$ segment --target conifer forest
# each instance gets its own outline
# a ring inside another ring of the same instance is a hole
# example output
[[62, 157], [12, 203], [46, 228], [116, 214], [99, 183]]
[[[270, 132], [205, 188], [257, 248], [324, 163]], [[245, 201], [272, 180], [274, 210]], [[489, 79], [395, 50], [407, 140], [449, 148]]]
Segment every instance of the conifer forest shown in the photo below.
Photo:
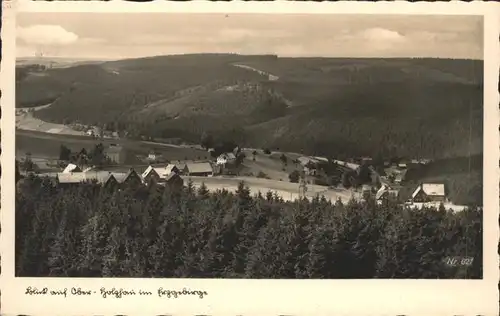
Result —
[[[234, 194], [225, 190], [209, 192], [204, 185], [195, 188], [191, 182], [180, 188], [152, 184], [120, 189], [103, 187], [93, 182], [71, 187], [54, 186], [50, 180], [30, 175], [18, 183], [16, 193], [16, 277], [122, 277], [167, 278], [366, 279], [373, 278], [482, 279], [482, 210], [473, 207], [456, 213], [440, 208], [407, 209], [403, 206], [386, 201], [379, 205], [371, 200], [333, 203], [322, 198], [287, 201], [272, 193], [253, 195], [242, 181]], [[473, 259], [468, 265], [450, 265], [447, 258], [465, 255]]]

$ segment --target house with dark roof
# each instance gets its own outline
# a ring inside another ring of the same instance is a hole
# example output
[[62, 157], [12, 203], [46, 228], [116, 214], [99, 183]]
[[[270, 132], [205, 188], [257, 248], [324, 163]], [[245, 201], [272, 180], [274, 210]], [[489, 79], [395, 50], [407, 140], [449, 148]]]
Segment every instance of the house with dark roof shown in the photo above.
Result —
[[161, 181], [161, 177], [162, 178], [157, 170], [158, 169], [151, 166], [147, 166], [149, 167], [142, 173], [142, 178], [144, 183], [150, 183], [154, 182], [157, 183]]
[[165, 181], [165, 185], [170, 186], [168, 187], [179, 189], [183, 187], [184, 182], [180, 175], [174, 172], [172, 172], [166, 177]]
[[103, 187], [106, 188], [114, 188], [118, 186], [119, 184], [117, 180], [113, 174], [109, 174], [102, 184]]
[[116, 187], [118, 184], [116, 177], [120, 177], [124, 175], [121, 173], [115, 173], [107, 171], [87, 171], [86, 174], [87, 181], [88, 181], [102, 185], [104, 187]]
[[116, 179], [121, 185], [132, 186], [134, 186], [142, 184], [142, 179], [140, 175], [132, 168], [124, 175], [125, 176]]

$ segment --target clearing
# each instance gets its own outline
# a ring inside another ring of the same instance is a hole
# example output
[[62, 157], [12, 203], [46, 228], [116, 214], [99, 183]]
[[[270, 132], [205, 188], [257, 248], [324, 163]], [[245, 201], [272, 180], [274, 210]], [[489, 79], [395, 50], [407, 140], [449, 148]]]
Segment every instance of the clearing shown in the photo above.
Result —
[[[293, 183], [286, 181], [279, 181], [267, 179], [262, 179], [247, 177], [234, 177], [230, 178], [220, 177], [202, 177], [186, 176], [184, 178], [186, 182], [190, 179], [195, 187], [199, 187], [204, 182], [209, 191], [214, 191], [224, 189], [228, 191], [233, 192], [237, 189], [239, 182], [243, 181], [245, 185], [249, 188], [252, 194], [256, 194], [259, 192], [264, 195], [269, 191], [274, 192], [280, 196], [285, 200], [290, 201], [297, 199], [299, 197], [298, 190], [299, 186], [298, 183]], [[339, 199], [343, 202], [347, 202], [352, 198], [360, 199], [360, 194], [353, 191], [339, 188], [331, 189], [325, 186], [313, 185], [308, 185], [308, 191], [306, 195], [309, 199], [317, 195], [323, 196], [328, 200], [334, 202]]]

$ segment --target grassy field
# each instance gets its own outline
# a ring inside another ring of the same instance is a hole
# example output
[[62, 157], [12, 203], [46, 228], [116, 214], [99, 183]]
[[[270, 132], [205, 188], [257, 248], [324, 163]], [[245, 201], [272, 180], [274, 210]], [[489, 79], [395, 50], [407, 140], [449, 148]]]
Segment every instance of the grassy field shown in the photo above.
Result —
[[[277, 194], [287, 201], [292, 201], [298, 198], [298, 184], [285, 181], [280, 181], [268, 179], [259, 179], [248, 177], [238, 177], [230, 178], [212, 177], [208, 178], [204, 177], [184, 177], [186, 183], [190, 179], [195, 187], [199, 187], [203, 183], [205, 184], [208, 190], [213, 191], [224, 189], [233, 192], [237, 189], [239, 182], [243, 181], [245, 185], [249, 188], [252, 194], [260, 193], [264, 195], [269, 191], [273, 192]], [[347, 202], [352, 198], [360, 198], [360, 194], [351, 190], [339, 189], [329, 189], [328, 187], [316, 185], [309, 185], [306, 197], [311, 198], [317, 195], [322, 196], [333, 202], [340, 198], [343, 202]]]
[[252, 152], [255, 150], [244, 150], [246, 157], [243, 163], [242, 169], [240, 173], [241, 175], [248, 174], [252, 174], [255, 178], [260, 173], [262, 173], [270, 179], [276, 180], [289, 181], [288, 175], [295, 170], [300, 170], [300, 165], [295, 164], [291, 161], [301, 156], [295, 153], [284, 153], [288, 160], [287, 166], [284, 166], [280, 159], [281, 152], [275, 152], [268, 155], [264, 154], [261, 150], [256, 150], [257, 154], [254, 162]]
[[[85, 136], [61, 135], [30, 131], [16, 130], [16, 155], [25, 155], [28, 151], [34, 156], [40, 157], [55, 158], [59, 157], [60, 146], [65, 145], [73, 151], [78, 151], [85, 147], [88, 151], [101, 141]], [[139, 141], [125, 140], [117, 140], [105, 139], [101, 142], [105, 145], [116, 144], [120, 144], [128, 151], [132, 154], [147, 155], [152, 150], [159, 154], [162, 154], [166, 159], [171, 160], [198, 159], [208, 158], [208, 152], [196, 148], [162, 145], [156, 145]], [[137, 163], [136, 160], [131, 162]]]
[[72, 135], [76, 135], [85, 136], [84, 132], [74, 130], [67, 126], [62, 124], [46, 122], [34, 117], [30, 112], [25, 114], [19, 115], [16, 116], [16, 128], [23, 130], [31, 131], [35, 131], [56, 134]]

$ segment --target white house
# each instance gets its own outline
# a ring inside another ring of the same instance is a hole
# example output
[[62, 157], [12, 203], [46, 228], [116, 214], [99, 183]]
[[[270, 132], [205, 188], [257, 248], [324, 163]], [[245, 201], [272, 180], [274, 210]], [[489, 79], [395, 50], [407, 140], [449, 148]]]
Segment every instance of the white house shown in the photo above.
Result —
[[233, 154], [235, 153], [223, 153], [225, 154], [221, 154], [217, 159], [216, 164], [219, 165], [224, 165], [232, 163], [234, 163], [236, 159], [236, 156]]
[[446, 197], [445, 188], [444, 184], [440, 183], [423, 183], [417, 187], [414, 191], [412, 195], [412, 202], [446, 202]]
[[180, 174], [181, 173], [181, 169], [180, 169], [174, 164], [169, 164], [165, 167], [156, 167], [148, 166], [148, 168], [143, 172], [142, 177], [144, 178], [151, 174], [153, 170], [158, 174], [159, 178], [164, 180], [165, 179], [172, 173]]
[[157, 159], [157, 156], [155, 152], [150, 152], [148, 155], [148, 159], [153, 161]]

